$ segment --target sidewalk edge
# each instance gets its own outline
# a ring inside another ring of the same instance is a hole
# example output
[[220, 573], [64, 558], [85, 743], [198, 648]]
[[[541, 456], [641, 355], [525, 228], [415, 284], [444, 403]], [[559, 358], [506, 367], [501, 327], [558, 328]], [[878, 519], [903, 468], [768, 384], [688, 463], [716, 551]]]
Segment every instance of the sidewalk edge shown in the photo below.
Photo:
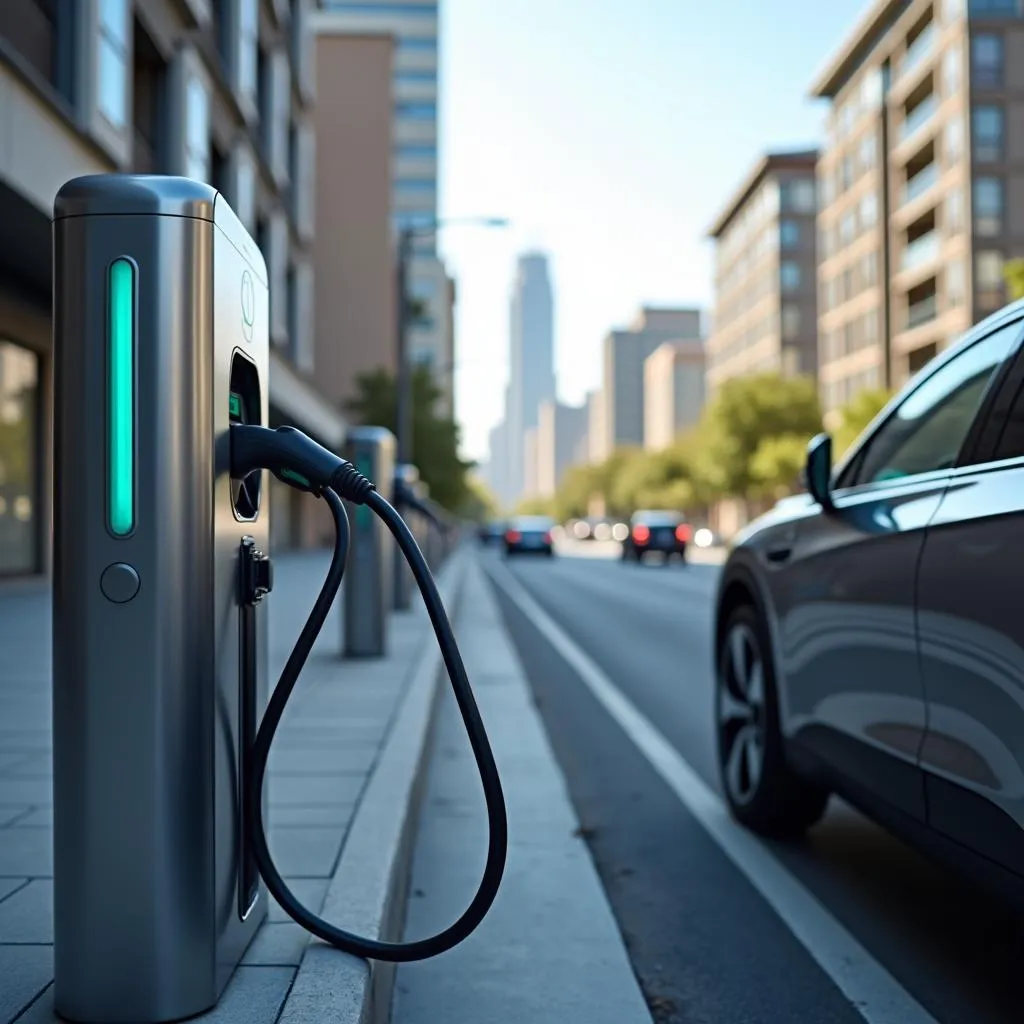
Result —
[[[330, 882], [320, 916], [358, 934], [396, 942], [401, 937], [419, 801], [435, 713], [437, 692], [444, 671], [441, 656], [424, 610], [419, 608], [425, 623], [424, 641], [414, 673], [383, 751], [354, 816], [338, 865]], [[396, 965], [376, 961], [369, 963], [313, 940], [308, 945], [278, 1019], [281, 1024], [384, 1024], [389, 1018]], [[470, 559], [466, 546], [454, 550], [439, 575], [438, 588], [450, 618], [454, 622]]]

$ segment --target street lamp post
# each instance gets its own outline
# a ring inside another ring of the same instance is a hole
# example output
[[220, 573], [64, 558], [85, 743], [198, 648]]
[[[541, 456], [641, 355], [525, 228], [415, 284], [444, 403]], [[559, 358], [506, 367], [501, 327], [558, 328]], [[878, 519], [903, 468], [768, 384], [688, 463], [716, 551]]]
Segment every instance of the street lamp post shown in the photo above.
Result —
[[412, 463], [413, 378], [408, 339], [411, 317], [411, 299], [408, 288], [408, 267], [412, 254], [414, 240], [418, 237], [434, 234], [439, 228], [459, 224], [493, 227], [503, 227], [508, 225], [507, 219], [492, 217], [474, 217], [431, 221], [403, 227], [400, 231], [398, 241], [396, 290], [397, 294], [397, 315], [396, 420], [397, 462]]

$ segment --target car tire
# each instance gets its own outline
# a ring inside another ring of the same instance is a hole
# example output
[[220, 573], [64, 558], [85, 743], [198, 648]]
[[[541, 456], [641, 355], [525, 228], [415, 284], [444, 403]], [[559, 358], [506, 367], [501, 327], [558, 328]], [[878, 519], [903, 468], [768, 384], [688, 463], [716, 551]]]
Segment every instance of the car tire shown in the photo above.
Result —
[[715, 717], [718, 764], [723, 792], [733, 817], [753, 831], [768, 838], [791, 838], [800, 836], [823, 816], [830, 796], [827, 791], [795, 774], [787, 762], [779, 720], [777, 689], [767, 629], [761, 615], [749, 604], [732, 609], [723, 631], [716, 675]]

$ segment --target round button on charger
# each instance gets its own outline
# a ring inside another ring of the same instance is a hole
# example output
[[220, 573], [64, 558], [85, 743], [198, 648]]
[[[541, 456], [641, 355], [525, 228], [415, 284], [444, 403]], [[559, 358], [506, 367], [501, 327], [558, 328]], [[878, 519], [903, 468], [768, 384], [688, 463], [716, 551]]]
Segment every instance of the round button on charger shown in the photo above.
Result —
[[127, 603], [135, 597], [140, 588], [140, 578], [136, 570], [126, 563], [113, 563], [106, 568], [101, 575], [100, 586], [105, 597], [113, 603]]

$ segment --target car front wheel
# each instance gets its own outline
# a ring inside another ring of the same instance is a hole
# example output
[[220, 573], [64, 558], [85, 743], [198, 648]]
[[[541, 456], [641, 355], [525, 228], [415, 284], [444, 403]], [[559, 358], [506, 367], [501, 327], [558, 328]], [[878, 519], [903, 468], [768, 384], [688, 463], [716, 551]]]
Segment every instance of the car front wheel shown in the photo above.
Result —
[[779, 721], [777, 689], [765, 624], [756, 610], [747, 604], [732, 610], [722, 634], [716, 683], [716, 727], [719, 767], [724, 794], [734, 818], [753, 831], [769, 838], [798, 837], [823, 816], [829, 793], [796, 775], [787, 764]]

